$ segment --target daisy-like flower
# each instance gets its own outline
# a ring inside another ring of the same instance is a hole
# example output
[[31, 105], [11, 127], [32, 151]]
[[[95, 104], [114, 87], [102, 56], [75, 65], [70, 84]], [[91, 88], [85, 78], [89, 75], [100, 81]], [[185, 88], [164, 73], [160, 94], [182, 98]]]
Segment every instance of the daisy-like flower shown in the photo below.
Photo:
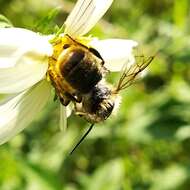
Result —
[[[50, 58], [54, 56], [55, 48], [49, 40], [49, 36], [44, 36], [29, 30], [20, 28], [2, 28], [0, 31], [0, 94], [10, 94], [10, 98], [2, 103], [0, 106], [0, 144], [4, 143], [21, 131], [30, 124], [35, 117], [36, 117], [46, 104], [51, 96], [51, 83], [48, 79], [47, 74]], [[77, 41], [78, 40], [82, 43], [86, 43], [98, 51], [101, 55], [105, 62], [105, 67], [111, 71], [120, 71], [124, 63], [129, 59], [128, 63], [131, 64], [134, 60], [132, 53], [132, 49], [138, 44], [131, 40], [116, 39], [100, 40], [91, 40], [93, 39], [85, 36], [104, 14], [111, 5], [113, 0], [78, 0], [74, 8], [68, 17], [65, 22], [65, 32], [59, 36], [65, 37], [63, 36], [67, 34]], [[65, 107], [61, 105], [60, 113], [61, 117], [61, 125], [65, 125], [68, 114]], [[62, 52], [61, 48], [58, 52]]]

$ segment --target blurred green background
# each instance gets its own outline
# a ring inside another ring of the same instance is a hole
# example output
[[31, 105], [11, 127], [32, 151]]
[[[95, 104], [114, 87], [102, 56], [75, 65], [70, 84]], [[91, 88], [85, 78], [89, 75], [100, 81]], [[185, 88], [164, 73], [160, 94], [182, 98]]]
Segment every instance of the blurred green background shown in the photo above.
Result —
[[[65, 135], [59, 131], [59, 108], [58, 103], [51, 102], [33, 123], [25, 130], [8, 143], [0, 146], [0, 190], [148, 190], [190, 190], [190, 69], [190, 8], [188, 0], [162, 0], [158, 1], [148, 0], [141, 1], [125, 0], [116, 0], [103, 18], [90, 33], [102, 38], [126, 38], [133, 39], [139, 42], [141, 46], [138, 52], [150, 55], [159, 52], [148, 70], [147, 75], [140, 81], [122, 93], [122, 103], [117, 115], [110, 118], [105, 123], [96, 125], [94, 129], [72, 156], [68, 155], [76, 143], [87, 129], [88, 123], [73, 115], [68, 120], [68, 129]], [[16, 27], [22, 27], [48, 34], [56, 31], [63, 23], [76, 1], [56, 0], [0, 0], [0, 13], [7, 17]], [[114, 76], [109, 79], [114, 82], [118, 79], [119, 75]]]

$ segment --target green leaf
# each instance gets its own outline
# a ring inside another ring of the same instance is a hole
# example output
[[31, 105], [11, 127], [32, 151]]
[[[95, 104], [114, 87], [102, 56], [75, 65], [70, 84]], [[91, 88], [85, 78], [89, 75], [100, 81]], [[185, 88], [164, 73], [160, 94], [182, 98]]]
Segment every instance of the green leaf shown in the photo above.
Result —
[[186, 140], [186, 139], [190, 138], [190, 126], [188, 125], [184, 125], [186, 126], [181, 126], [177, 131], [175, 135], [176, 139], [180, 141]]
[[118, 159], [116, 159], [109, 162], [97, 169], [93, 176], [92, 175], [91, 181], [87, 187], [86, 189], [89, 190], [112, 190], [121, 189], [122, 183], [124, 176], [124, 168], [122, 160]]
[[156, 173], [156, 175], [154, 175], [153, 184], [151, 190], [167, 190], [176, 189], [180, 189], [181, 185], [187, 180], [188, 176], [186, 169], [183, 166], [175, 164], [163, 171], [163, 170]]
[[4, 16], [0, 14], [0, 28], [4, 28], [13, 27], [12, 23]]
[[59, 181], [55, 174], [52, 171], [42, 167], [38, 165], [32, 164], [23, 160], [22, 162], [20, 159], [20, 165], [21, 171], [23, 175], [26, 178], [27, 184], [28, 189], [43, 190], [61, 190], [62, 188], [62, 186]]
[[34, 28], [36, 29], [34, 30], [41, 32], [45, 34], [48, 34], [53, 33], [58, 31], [56, 30], [59, 30], [57, 26], [54, 22], [54, 21], [60, 10], [59, 8], [56, 8], [50, 11], [49, 12], [46, 16], [40, 19], [36, 24]]
[[173, 12], [173, 17], [176, 25], [182, 29], [184, 29], [186, 23], [188, 12], [188, 0], [180, 0], [182, 1], [175, 0]]

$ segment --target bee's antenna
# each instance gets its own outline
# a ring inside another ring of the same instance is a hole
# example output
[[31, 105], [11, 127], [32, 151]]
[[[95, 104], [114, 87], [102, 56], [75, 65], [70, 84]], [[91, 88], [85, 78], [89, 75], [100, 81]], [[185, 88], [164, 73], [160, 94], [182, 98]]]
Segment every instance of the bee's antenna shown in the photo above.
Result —
[[81, 143], [89, 133], [92, 129], [94, 125], [95, 124], [92, 124], [87, 131], [80, 140], [75, 146], [70, 153], [70, 156], [75, 150]]

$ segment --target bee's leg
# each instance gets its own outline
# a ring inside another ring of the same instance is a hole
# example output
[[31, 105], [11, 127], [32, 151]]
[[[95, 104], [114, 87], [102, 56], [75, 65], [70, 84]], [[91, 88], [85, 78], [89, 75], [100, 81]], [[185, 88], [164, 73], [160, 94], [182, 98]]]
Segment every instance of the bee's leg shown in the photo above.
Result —
[[71, 102], [69, 101], [71, 100], [60, 97], [59, 99], [62, 105], [66, 106]]
[[76, 96], [71, 94], [67, 92], [64, 92], [64, 95], [69, 99], [74, 102], [79, 103], [81, 102], [81, 100], [80, 96]]
[[76, 102], [79, 103], [81, 103], [82, 99], [82, 96], [80, 94], [76, 94], [77, 100]]
[[78, 111], [74, 113], [77, 114], [75, 115], [82, 117], [82, 116], [86, 116], [86, 114], [87, 113]]
[[81, 98], [77, 96], [74, 96], [67, 92], [61, 92], [63, 93], [59, 94], [59, 98], [61, 103], [65, 106], [67, 106], [70, 102], [71, 101], [75, 103], [77, 103], [81, 102]]
[[94, 115], [81, 111], [75, 111], [75, 114], [80, 117], [84, 118], [86, 121], [91, 123], [95, 123], [99, 122], [98, 117], [97, 119]]
[[74, 106], [75, 114], [79, 116], [85, 116], [86, 114], [83, 110], [81, 104], [77, 103], [75, 103]]

